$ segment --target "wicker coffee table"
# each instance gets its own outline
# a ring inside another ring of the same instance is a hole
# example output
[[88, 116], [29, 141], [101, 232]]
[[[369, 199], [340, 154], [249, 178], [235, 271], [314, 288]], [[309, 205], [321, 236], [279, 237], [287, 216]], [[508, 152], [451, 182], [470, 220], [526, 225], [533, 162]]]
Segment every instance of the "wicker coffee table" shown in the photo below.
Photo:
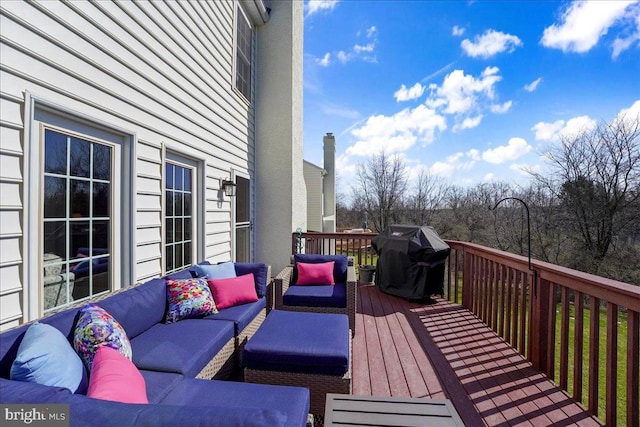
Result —
[[243, 355], [244, 377], [246, 382], [305, 387], [310, 390], [310, 412], [317, 415], [323, 415], [327, 393], [351, 393], [351, 337], [347, 315], [340, 314], [313, 313], [272, 310], [256, 333], [246, 344]]

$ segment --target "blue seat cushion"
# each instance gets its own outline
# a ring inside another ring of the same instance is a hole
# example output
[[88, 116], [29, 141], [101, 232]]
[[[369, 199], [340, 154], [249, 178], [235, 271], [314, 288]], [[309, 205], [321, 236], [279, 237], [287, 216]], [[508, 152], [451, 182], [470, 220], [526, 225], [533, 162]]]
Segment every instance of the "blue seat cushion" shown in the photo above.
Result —
[[147, 396], [149, 403], [153, 404], [161, 402], [164, 398], [178, 383], [184, 379], [183, 375], [175, 373], [152, 371], [146, 370], [139, 370], [145, 381]]
[[333, 375], [342, 375], [347, 372], [349, 365], [349, 329], [348, 316], [341, 314], [329, 314], [272, 310], [258, 330], [245, 346], [243, 356], [243, 362], [245, 366], [253, 369], [313, 373]]
[[346, 308], [346, 286], [345, 282], [338, 282], [334, 285], [291, 285], [283, 295], [283, 304], [287, 306], [325, 307]]
[[334, 279], [336, 283], [341, 282], [347, 282], [348, 259], [346, 255], [330, 255], [308, 254], [294, 254], [294, 268], [292, 280], [292, 283], [296, 283], [297, 279], [297, 270], [296, 265], [298, 262], [307, 263], [322, 263], [334, 261]]
[[30, 382], [16, 381], [3, 378], [0, 378], [0, 403], [16, 403], [63, 402], [73, 394], [68, 389], [61, 387], [48, 386]]
[[306, 388], [245, 383], [226, 381], [191, 379], [184, 378], [165, 398], [162, 403], [175, 405], [208, 406], [214, 405], [234, 409], [239, 412], [243, 412], [248, 408], [267, 408], [278, 411], [286, 416], [286, 426], [305, 426], [309, 409], [309, 392]]
[[229, 321], [203, 321], [199, 319], [186, 319], [175, 323], [167, 324], [159, 323], [131, 340], [133, 362], [140, 369], [167, 372], [179, 373], [187, 377], [195, 377], [234, 335], [234, 323]]
[[256, 302], [238, 305], [223, 309], [216, 314], [204, 317], [203, 319], [212, 320], [226, 320], [234, 322], [235, 327], [234, 332], [236, 336], [245, 329], [247, 325], [251, 323], [261, 310], [266, 307], [266, 298], [262, 297]]

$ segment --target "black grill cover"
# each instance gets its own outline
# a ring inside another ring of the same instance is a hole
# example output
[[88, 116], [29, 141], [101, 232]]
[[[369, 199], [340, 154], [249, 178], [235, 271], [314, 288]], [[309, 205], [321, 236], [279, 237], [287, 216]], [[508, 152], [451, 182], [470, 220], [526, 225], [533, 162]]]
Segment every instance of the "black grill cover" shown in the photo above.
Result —
[[376, 268], [375, 284], [383, 292], [412, 300], [424, 300], [435, 294], [443, 295], [444, 287], [445, 262], [450, 252], [450, 247], [443, 241], [432, 227], [428, 226], [398, 225], [390, 225], [372, 240], [372, 246], [379, 256]]

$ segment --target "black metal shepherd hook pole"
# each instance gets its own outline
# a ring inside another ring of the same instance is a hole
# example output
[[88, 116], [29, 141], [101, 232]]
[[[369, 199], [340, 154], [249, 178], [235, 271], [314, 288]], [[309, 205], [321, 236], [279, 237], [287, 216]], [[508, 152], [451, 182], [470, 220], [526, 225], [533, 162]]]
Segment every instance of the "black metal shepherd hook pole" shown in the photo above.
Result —
[[534, 297], [538, 296], [537, 295], [537, 271], [532, 267], [531, 262], [531, 241], [530, 218], [530, 213], [529, 208], [526, 202], [519, 198], [515, 197], [505, 197], [497, 202], [490, 210], [495, 210], [499, 204], [506, 200], [515, 200], [521, 203], [524, 207], [526, 211], [527, 227], [528, 249], [528, 268], [534, 275], [534, 288], [533, 286], [534, 293]]

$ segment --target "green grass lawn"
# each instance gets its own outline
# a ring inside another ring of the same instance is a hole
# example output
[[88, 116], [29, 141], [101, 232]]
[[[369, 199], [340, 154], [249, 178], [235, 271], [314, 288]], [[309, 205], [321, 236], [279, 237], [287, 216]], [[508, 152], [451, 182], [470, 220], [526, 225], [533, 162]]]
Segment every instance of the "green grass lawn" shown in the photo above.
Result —
[[[618, 312], [618, 333], [617, 352], [618, 356], [617, 379], [617, 415], [618, 425], [626, 425], [626, 380], [627, 320], [626, 313]], [[598, 352], [599, 356], [599, 368], [598, 417], [604, 422], [606, 415], [606, 345], [607, 341], [606, 314], [606, 309], [601, 308], [599, 322], [600, 335]], [[588, 383], [589, 349], [590, 341], [589, 330], [591, 311], [585, 306], [583, 322], [584, 326], [583, 359], [583, 380], [582, 389], [583, 397], [582, 402], [586, 408], [588, 401]], [[575, 305], [570, 304], [569, 313], [570, 317], [569, 340], [568, 392], [573, 395], [573, 378], [575, 335]], [[557, 310], [555, 359], [555, 376], [554, 381], [559, 384], [560, 380], [560, 351], [561, 305], [558, 303]]]

